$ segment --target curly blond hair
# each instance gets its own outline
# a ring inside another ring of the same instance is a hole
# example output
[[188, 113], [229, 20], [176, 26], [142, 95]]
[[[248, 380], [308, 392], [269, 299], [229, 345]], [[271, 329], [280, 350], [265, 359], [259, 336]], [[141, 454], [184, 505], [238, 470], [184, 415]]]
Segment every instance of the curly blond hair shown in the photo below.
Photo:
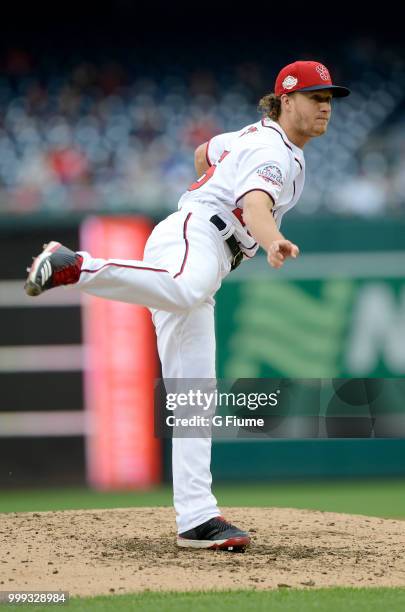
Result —
[[258, 105], [258, 109], [264, 117], [270, 117], [273, 121], [277, 121], [281, 113], [281, 99], [273, 93], [269, 93], [271, 94], [267, 94], [261, 98]]

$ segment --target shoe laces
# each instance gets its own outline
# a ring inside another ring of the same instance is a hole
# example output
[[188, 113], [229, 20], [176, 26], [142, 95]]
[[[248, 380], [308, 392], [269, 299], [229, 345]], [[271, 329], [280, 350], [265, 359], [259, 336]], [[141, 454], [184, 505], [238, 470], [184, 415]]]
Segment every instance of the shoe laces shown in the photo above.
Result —
[[217, 517], [216, 517], [211, 520], [210, 526], [214, 527], [219, 531], [217, 532], [222, 532], [226, 531], [231, 528], [237, 529], [236, 528], [233, 524], [232, 524], [225, 520], [225, 518], [221, 516]]

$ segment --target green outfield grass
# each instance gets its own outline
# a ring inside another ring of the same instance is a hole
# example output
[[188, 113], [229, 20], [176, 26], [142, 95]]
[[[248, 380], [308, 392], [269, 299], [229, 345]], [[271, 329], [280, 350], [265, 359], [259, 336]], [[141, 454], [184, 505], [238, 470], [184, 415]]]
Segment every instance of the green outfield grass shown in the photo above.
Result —
[[[69, 602], [67, 610], [83, 611], [94, 610], [100, 612], [138, 610], [151, 612], [182, 611], [204, 612], [211, 609], [220, 612], [226, 610], [243, 611], [302, 612], [402, 612], [405, 608], [405, 588], [372, 588], [366, 589], [334, 588], [309, 590], [280, 589], [272, 591], [262, 591], [246, 590], [242, 591], [206, 593], [202, 592], [186, 593], [158, 593], [148, 592], [140, 594], [119, 595], [90, 598], [72, 598]], [[49, 612], [50, 606], [23, 606], [0, 605], [1, 610], [16, 608]]]
[[[405, 479], [389, 480], [309, 482], [289, 483], [282, 484], [277, 483], [242, 485], [218, 485], [213, 488], [221, 506], [282, 507], [289, 507], [327, 511], [352, 513], [395, 518], [405, 518]], [[155, 506], [170, 506], [172, 502], [172, 491], [170, 486], [161, 486], [148, 491], [136, 492], [98, 492], [83, 488], [76, 488], [37, 490], [9, 490], [0, 492], [0, 512], [43, 511], [52, 510]]]

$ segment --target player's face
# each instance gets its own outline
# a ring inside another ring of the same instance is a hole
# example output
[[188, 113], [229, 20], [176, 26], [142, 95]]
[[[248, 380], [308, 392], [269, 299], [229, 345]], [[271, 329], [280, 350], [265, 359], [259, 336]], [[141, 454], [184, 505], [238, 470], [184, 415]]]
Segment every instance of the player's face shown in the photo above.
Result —
[[306, 92], [297, 92], [290, 98], [291, 102], [291, 111], [290, 118], [297, 133], [306, 138], [311, 138], [323, 135], [326, 131], [328, 126], [331, 114], [331, 109], [332, 93], [328, 90], [317, 90]]

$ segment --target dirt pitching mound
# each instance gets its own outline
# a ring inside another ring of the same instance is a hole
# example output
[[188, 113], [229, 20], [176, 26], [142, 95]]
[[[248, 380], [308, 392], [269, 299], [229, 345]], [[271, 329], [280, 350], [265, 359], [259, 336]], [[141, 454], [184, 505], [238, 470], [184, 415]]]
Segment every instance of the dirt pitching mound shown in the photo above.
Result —
[[223, 512], [228, 519], [251, 532], [252, 544], [245, 553], [235, 553], [177, 549], [175, 542], [174, 510], [160, 507], [105, 510], [2, 514], [0, 520], [0, 590], [64, 590], [73, 595], [89, 595], [131, 592], [146, 590], [193, 590], [294, 587], [349, 586], [405, 586], [405, 522], [370, 517], [282, 508], [224, 508]]

